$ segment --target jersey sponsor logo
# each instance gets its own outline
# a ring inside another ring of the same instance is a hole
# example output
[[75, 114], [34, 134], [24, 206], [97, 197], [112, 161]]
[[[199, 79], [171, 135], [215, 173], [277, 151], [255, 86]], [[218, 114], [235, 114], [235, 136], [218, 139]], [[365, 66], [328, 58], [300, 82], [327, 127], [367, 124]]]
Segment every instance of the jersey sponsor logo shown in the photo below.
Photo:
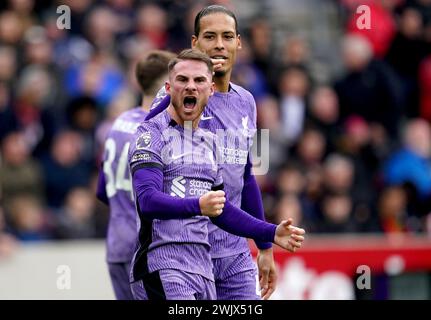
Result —
[[175, 178], [172, 180], [171, 191], [170, 195], [173, 196], [177, 196], [181, 198], [185, 198], [185, 195], [186, 189], [184, 185], [186, 184], [186, 179], [182, 176], [178, 176], [180, 177]]
[[131, 162], [142, 161], [150, 161], [151, 159], [151, 155], [148, 153], [137, 153], [139, 154], [134, 154], [131, 160]]
[[138, 138], [136, 142], [136, 149], [140, 150], [146, 148], [148, 148], [151, 144], [151, 133], [149, 132], [143, 132]]
[[173, 179], [172, 182], [170, 196], [177, 196], [181, 198], [185, 198], [188, 188], [188, 194], [191, 196], [200, 196], [206, 193], [211, 190], [212, 184], [211, 182], [194, 179], [189, 180], [187, 184], [187, 179], [183, 176], [179, 176]]

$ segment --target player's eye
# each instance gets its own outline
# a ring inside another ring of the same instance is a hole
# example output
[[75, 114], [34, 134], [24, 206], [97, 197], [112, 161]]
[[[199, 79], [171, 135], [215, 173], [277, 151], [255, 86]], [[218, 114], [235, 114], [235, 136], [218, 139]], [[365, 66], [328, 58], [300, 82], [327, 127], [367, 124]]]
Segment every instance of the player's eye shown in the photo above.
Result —
[[204, 35], [204, 38], [208, 40], [210, 40], [214, 39], [214, 35]]

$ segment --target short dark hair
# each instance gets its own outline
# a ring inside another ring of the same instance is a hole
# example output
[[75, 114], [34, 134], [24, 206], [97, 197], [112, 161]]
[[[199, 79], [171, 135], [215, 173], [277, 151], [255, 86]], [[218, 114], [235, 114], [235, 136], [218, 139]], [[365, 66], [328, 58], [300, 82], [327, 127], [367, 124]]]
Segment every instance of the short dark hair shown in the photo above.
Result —
[[168, 67], [168, 72], [170, 73], [178, 62], [185, 60], [192, 60], [204, 62], [207, 66], [210, 73], [212, 76], [213, 70], [213, 65], [211, 60], [209, 56], [206, 54], [196, 49], [185, 49], [176, 57], [169, 62]]
[[198, 37], [200, 32], [200, 21], [202, 17], [212, 14], [218, 13], [222, 13], [226, 14], [234, 19], [235, 25], [235, 31], [238, 36], [238, 24], [237, 19], [234, 13], [230, 10], [223, 6], [219, 5], [211, 5], [204, 8], [196, 15], [194, 25], [194, 34], [197, 38]]
[[167, 74], [168, 70], [168, 65], [169, 61], [175, 57], [175, 53], [167, 51], [159, 50], [152, 50], [139, 60], [137, 64], [135, 69], [135, 73], [136, 79], [140, 87], [144, 94], [155, 95], [160, 88], [155, 88], [159, 79], [163, 76]]

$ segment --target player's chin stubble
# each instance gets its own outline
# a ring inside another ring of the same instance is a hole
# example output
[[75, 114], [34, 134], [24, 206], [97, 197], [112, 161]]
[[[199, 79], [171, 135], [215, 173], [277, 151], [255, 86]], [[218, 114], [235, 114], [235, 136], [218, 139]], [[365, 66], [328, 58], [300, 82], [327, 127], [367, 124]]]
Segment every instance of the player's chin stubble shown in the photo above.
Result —
[[215, 71], [214, 76], [215, 77], [224, 77], [226, 74], [226, 72], [224, 71]]

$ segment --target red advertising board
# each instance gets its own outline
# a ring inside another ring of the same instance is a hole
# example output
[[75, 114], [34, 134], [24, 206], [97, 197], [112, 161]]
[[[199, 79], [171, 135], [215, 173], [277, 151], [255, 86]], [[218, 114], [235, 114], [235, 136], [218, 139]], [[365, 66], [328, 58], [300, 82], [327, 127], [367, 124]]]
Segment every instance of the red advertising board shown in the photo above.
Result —
[[[390, 236], [344, 236], [336, 236], [308, 237], [299, 251], [293, 254], [274, 246], [274, 254], [279, 273], [279, 280], [276, 292], [273, 296], [274, 299], [355, 299], [355, 290], [372, 290], [370, 278], [377, 275], [395, 276], [407, 273], [424, 272], [431, 272], [431, 238], [398, 235]], [[256, 248], [251, 241], [252, 253], [256, 256]]]

